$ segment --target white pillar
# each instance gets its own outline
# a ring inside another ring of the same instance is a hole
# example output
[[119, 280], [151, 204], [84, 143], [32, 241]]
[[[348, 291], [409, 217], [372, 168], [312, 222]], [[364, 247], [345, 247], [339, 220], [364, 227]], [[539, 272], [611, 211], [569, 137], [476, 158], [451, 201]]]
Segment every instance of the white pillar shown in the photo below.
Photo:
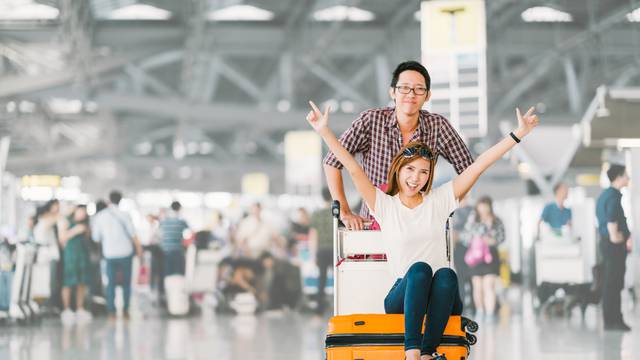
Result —
[[[628, 265], [627, 274], [639, 274], [640, 270], [640, 148], [631, 148], [626, 153], [626, 161], [627, 171], [631, 180], [629, 188], [630, 202], [630, 213], [626, 214], [630, 227], [632, 239], [633, 252], [628, 260]], [[636, 289], [640, 289], [640, 276], [635, 275], [630, 279], [626, 279], [631, 281]]]
[[[0, 219], [6, 219], [6, 215], [4, 213], [4, 195], [3, 191], [4, 187], [5, 170], [7, 162], [10, 144], [10, 136], [4, 136], [0, 141]], [[0, 220], [0, 226], [2, 221]]]
[[628, 175], [630, 176], [631, 182], [629, 187], [630, 201], [631, 206], [630, 210], [630, 214], [626, 214], [631, 227], [634, 249], [634, 253], [639, 256], [640, 252], [640, 191], [640, 148], [630, 148], [626, 154], [626, 163]]

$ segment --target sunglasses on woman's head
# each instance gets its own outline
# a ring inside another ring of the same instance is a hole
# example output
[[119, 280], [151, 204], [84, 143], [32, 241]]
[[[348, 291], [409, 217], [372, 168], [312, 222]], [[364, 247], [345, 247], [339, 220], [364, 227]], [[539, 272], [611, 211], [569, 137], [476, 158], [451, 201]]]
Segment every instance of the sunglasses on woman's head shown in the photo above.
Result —
[[422, 147], [415, 146], [413, 147], [409, 147], [403, 150], [403, 151], [402, 155], [406, 158], [410, 158], [416, 155], [416, 154], [428, 160], [432, 160], [433, 156], [430, 150], [426, 148]]

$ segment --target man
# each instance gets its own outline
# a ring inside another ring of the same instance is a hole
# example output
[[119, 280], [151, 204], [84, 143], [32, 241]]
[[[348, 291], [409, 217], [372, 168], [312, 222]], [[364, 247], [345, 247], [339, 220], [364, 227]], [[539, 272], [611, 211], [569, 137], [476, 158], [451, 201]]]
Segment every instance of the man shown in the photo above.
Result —
[[555, 201], [548, 204], [544, 207], [538, 226], [538, 230], [543, 222], [549, 226], [553, 232], [560, 235], [564, 226], [571, 226], [572, 213], [571, 210], [565, 207], [565, 202], [568, 196], [568, 186], [564, 183], [560, 182], [554, 186], [554, 193]]
[[325, 203], [323, 208], [315, 211], [311, 216], [310, 222], [309, 239], [312, 256], [315, 254], [316, 263], [319, 269], [319, 276], [317, 297], [318, 305], [316, 310], [317, 314], [323, 314], [326, 308], [326, 301], [325, 290], [327, 279], [327, 272], [333, 266], [332, 262], [333, 252], [333, 217], [331, 209], [331, 194], [328, 188], [323, 188], [322, 192], [322, 196]]
[[171, 211], [164, 219], [160, 220], [159, 227], [161, 238], [160, 246], [163, 252], [164, 264], [164, 274], [163, 278], [170, 275], [177, 274], [183, 275], [185, 272], [185, 253], [183, 243], [184, 231], [189, 229], [188, 225], [180, 216], [181, 204], [177, 201], [173, 201], [170, 206]]
[[620, 190], [629, 184], [629, 178], [623, 165], [612, 164], [606, 173], [611, 183], [611, 186], [603, 191], [597, 200], [596, 209], [600, 239], [600, 247], [603, 259], [603, 296], [602, 301], [604, 326], [605, 330], [616, 330], [629, 331], [630, 327], [624, 323], [621, 311], [621, 292], [624, 286], [625, 263], [627, 250], [631, 247], [630, 233], [621, 203], [622, 194]]
[[255, 260], [264, 252], [269, 252], [273, 250], [281, 252], [283, 245], [282, 238], [270, 224], [263, 219], [262, 214], [262, 208], [260, 203], [255, 203], [251, 208], [250, 214], [239, 223], [236, 235], [236, 244], [239, 249], [241, 254]]
[[130, 216], [118, 208], [123, 195], [118, 191], [112, 191], [109, 195], [110, 205], [95, 215], [92, 231], [94, 241], [102, 243], [102, 252], [106, 262], [106, 270], [108, 281], [106, 292], [107, 302], [107, 309], [110, 319], [114, 320], [116, 315], [115, 300], [115, 292], [116, 282], [120, 282], [123, 289], [123, 296], [124, 310], [123, 315], [125, 319], [129, 319], [129, 306], [131, 291], [132, 262], [134, 251], [142, 262], [142, 249], [135, 232]]
[[[450, 124], [447, 119], [440, 115], [421, 110], [425, 102], [431, 97], [430, 84], [430, 77], [426, 69], [419, 63], [412, 60], [399, 64], [393, 73], [389, 94], [396, 106], [368, 110], [362, 113], [342, 135], [339, 142], [352, 154], [362, 153], [363, 168], [374, 185], [378, 186], [387, 182], [388, 169], [392, 159], [402, 146], [411, 141], [419, 141], [427, 143], [436, 156], [441, 155], [453, 165], [457, 173], [460, 173], [473, 162], [470, 152], [459, 135]], [[340, 201], [342, 222], [350, 229], [359, 230], [363, 228], [363, 220], [368, 218], [368, 209], [363, 205], [359, 216], [353, 214], [345, 197], [343, 181], [341, 173], [342, 166], [333, 154], [329, 152], [324, 161], [324, 168], [329, 188], [334, 199]]]

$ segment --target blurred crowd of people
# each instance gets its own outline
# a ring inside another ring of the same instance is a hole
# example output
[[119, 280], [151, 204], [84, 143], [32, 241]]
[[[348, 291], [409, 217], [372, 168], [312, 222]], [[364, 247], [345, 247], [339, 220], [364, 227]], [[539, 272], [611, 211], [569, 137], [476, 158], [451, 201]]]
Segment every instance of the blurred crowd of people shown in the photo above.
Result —
[[[210, 280], [215, 283], [216, 308], [221, 312], [234, 312], [229, 305], [237, 294], [252, 294], [257, 304], [257, 311], [309, 308], [321, 312], [326, 308], [324, 288], [327, 284], [327, 272], [331, 262], [331, 217], [329, 209], [330, 195], [326, 189], [327, 205], [323, 212], [310, 214], [304, 207], [296, 208], [289, 216], [279, 211], [276, 217], [290, 219], [286, 228], [275, 225], [271, 218], [265, 217], [261, 202], [254, 202], [236, 222], [215, 211], [213, 221], [200, 229], [193, 229], [183, 215], [181, 202], [174, 201], [167, 207], [145, 215], [140, 225], [135, 227], [130, 214], [119, 207], [123, 195], [117, 191], [110, 192], [108, 201], [97, 200], [95, 213], [90, 216], [86, 205], [61, 203], [54, 199], [37, 206], [35, 214], [27, 220], [28, 231], [22, 240], [37, 245], [37, 263], [48, 268], [48, 280], [34, 277], [38, 289], [32, 292], [47, 314], [60, 316], [62, 323], [89, 322], [95, 314], [105, 314], [110, 318], [116, 319], [116, 287], [122, 287], [121, 316], [128, 320], [133, 286], [146, 281], [159, 307], [166, 306], [164, 279], [169, 275], [185, 276], [187, 248], [192, 245], [197, 251], [211, 249], [223, 255], [218, 264], [217, 278]], [[0, 244], [0, 310], [8, 310], [11, 288], [11, 276], [15, 266], [15, 245], [4, 239]], [[324, 270], [320, 276], [318, 296], [308, 302], [304, 302], [302, 266], [304, 262], [316, 263], [316, 257]], [[133, 266], [135, 257], [141, 266]], [[39, 297], [39, 294], [47, 294], [46, 298]]]
[[[135, 227], [130, 214], [120, 209], [121, 192], [111, 191], [108, 201], [97, 200], [94, 213], [90, 217], [86, 204], [71, 205], [52, 200], [40, 205], [26, 223], [27, 229], [19, 240], [37, 244], [37, 263], [49, 268], [47, 281], [40, 278], [32, 286], [46, 289], [33, 294], [45, 293], [49, 296], [42, 304], [46, 311], [60, 316], [64, 323], [91, 321], [93, 315], [103, 313], [112, 318], [116, 317], [116, 286], [122, 287], [122, 317], [128, 318], [132, 288], [133, 278], [139, 276], [153, 291], [160, 307], [166, 306], [164, 280], [168, 276], [176, 275], [185, 276], [187, 249], [191, 246], [198, 250], [214, 250], [221, 254], [213, 284], [216, 309], [221, 312], [238, 312], [232, 305], [236, 295], [249, 295], [255, 300], [257, 312], [281, 309], [304, 309], [322, 314], [331, 306], [326, 291], [332, 263], [333, 241], [330, 191], [326, 187], [322, 192], [324, 205], [312, 212], [300, 206], [288, 214], [269, 208], [267, 217], [261, 203], [255, 201], [236, 221], [216, 211], [211, 222], [199, 229], [192, 228], [182, 213], [182, 205], [176, 200], [154, 213], [146, 214], [141, 224]], [[467, 313], [474, 314], [476, 319], [495, 319], [500, 302], [496, 294], [497, 285], [506, 266], [504, 252], [498, 250], [506, 240], [504, 222], [495, 214], [491, 197], [483, 196], [472, 203], [468, 196], [454, 214], [451, 225], [451, 237], [453, 245], [453, 264], [459, 279], [460, 292]], [[624, 264], [623, 256], [630, 246], [628, 229], [619, 202], [619, 192], [608, 189], [598, 205], [601, 238], [609, 238], [609, 231], [620, 231], [619, 256], [614, 256], [609, 242], [603, 241], [604, 278], [621, 283], [625, 268], [617, 269], [614, 264]], [[545, 206], [539, 218], [537, 237], [554, 236], [561, 237], [571, 232], [572, 212], [566, 205], [569, 187], [560, 182], [554, 189], [554, 199]], [[0, 244], [0, 312], [9, 309], [12, 278], [16, 260], [15, 246], [3, 235]], [[606, 319], [615, 326], [621, 327], [618, 287], [605, 296]], [[304, 294], [304, 264], [319, 269], [311, 275], [316, 281], [312, 294]], [[624, 187], [628, 178], [623, 167], [614, 167], [610, 176], [615, 190]], [[273, 220], [274, 211], [278, 218], [288, 218], [286, 227]], [[133, 274], [135, 257], [141, 264], [139, 274]], [[620, 223], [619, 230], [606, 228], [612, 220]]]

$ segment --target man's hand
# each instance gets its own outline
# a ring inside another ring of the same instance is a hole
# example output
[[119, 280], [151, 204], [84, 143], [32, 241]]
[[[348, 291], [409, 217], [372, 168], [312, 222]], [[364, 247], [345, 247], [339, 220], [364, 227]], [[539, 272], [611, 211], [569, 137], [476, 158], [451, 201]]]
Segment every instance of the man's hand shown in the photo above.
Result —
[[136, 254], [142, 264], [143, 261], [143, 250], [140, 244], [137, 244], [136, 247]]
[[349, 230], [364, 230], [364, 225], [365, 219], [348, 211], [341, 211], [340, 216], [341, 221], [344, 223], [345, 227]]
[[318, 108], [314, 102], [308, 101], [312, 109], [308, 114], [306, 118], [308, 122], [317, 133], [328, 127], [328, 115], [331, 107], [327, 107], [324, 112], [324, 113]]

